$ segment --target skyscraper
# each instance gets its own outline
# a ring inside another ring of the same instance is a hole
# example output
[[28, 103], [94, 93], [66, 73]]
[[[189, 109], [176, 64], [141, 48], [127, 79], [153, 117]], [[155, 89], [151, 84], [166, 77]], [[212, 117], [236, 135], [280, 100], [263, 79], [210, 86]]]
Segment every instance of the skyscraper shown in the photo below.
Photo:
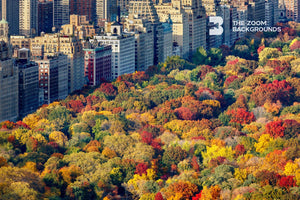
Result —
[[96, 15], [96, 0], [70, 0], [70, 14], [80, 15], [84, 15], [87, 16], [87, 20], [91, 22], [94, 21], [95, 21]]
[[97, 20], [105, 19], [105, 20], [109, 22], [118, 20], [117, 19], [118, 12], [117, 1], [117, 0], [96, 0], [96, 16]]
[[1, 7], [2, 19], [3, 19], [7, 21], [9, 25], [9, 34], [12, 35], [18, 35], [19, 33], [19, 1], [21, 0], [1, 0]]
[[283, 0], [284, 2], [284, 3], [286, 10], [286, 16], [287, 18], [295, 21], [300, 22], [300, 0]]
[[159, 62], [163, 62], [163, 29], [162, 24], [160, 21], [157, 13], [152, 0], [131, 0], [129, 4], [129, 15], [133, 16], [133, 18], [146, 18], [153, 24], [154, 36], [154, 50], [155, 48], [154, 57], [154, 64], [158, 64]]
[[38, 4], [37, 0], [20, 0], [19, 5], [19, 31], [21, 35], [26, 35], [24, 36], [31, 37], [37, 35], [38, 29]]
[[145, 71], [149, 68], [147, 67], [153, 66], [154, 56], [154, 39], [153, 26], [151, 22], [150, 22], [146, 19], [138, 19], [128, 18], [124, 24], [124, 26], [125, 30], [134, 34], [135, 38], [135, 63], [136, 71]]
[[39, 0], [38, 5], [38, 34], [40, 34], [42, 32], [48, 33], [52, 32], [53, 22], [53, 1], [45, 0]]
[[69, 18], [70, 13], [69, 8], [69, 0], [53, 0], [53, 26], [56, 28], [60, 28], [61, 25], [68, 24], [69, 22], [70, 16]]
[[0, 41], [0, 122], [7, 120], [15, 121], [17, 119], [18, 115], [18, 75], [16, 66], [14, 64], [13, 59], [11, 59], [9, 49], [7, 43]]
[[39, 87], [43, 89], [44, 93], [44, 104], [49, 104], [56, 100], [58, 100], [66, 98], [68, 94], [68, 59], [66, 55], [63, 55], [59, 53], [58, 53], [53, 56], [46, 56], [42, 59], [33, 60], [39, 65]]
[[18, 68], [19, 90], [19, 115], [20, 117], [24, 117], [29, 114], [33, 112], [38, 108], [39, 104], [39, 82], [38, 65], [34, 62], [30, 61], [30, 54], [29, 49], [28, 49], [23, 48], [18, 50], [18, 57], [16, 61], [16, 64]]

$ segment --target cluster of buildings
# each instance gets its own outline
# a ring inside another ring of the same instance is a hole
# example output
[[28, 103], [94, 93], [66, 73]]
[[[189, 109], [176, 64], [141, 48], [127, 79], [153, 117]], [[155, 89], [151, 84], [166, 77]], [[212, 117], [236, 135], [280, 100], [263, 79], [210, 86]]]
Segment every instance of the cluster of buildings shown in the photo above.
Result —
[[[245, 36], [246, 32], [240, 32], [233, 31], [234, 26], [240, 28], [245, 28], [248, 21], [261, 21], [266, 26], [273, 26], [278, 22], [284, 22], [288, 20], [300, 21], [299, 9], [300, 1], [278, 0], [169, 0], [0, 0], [1, 11], [0, 36], [0, 121], [9, 120], [13, 121], [34, 111], [42, 104], [48, 104], [58, 99], [64, 99], [69, 94], [80, 89], [85, 85], [95, 86], [100, 84], [102, 80], [112, 80], [123, 74], [147, 70], [150, 66], [163, 62], [170, 56], [178, 55], [184, 58], [190, 57], [199, 47], [207, 48], [218, 47], [223, 44], [230, 46], [239, 38]], [[210, 18], [218, 16], [223, 19], [221, 35], [210, 35], [209, 30], [214, 28], [218, 24], [211, 23]]]

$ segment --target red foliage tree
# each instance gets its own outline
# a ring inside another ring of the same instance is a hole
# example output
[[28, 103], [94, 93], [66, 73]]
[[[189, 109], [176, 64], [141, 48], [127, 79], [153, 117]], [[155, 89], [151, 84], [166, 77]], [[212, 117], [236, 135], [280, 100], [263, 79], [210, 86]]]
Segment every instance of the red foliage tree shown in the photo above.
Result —
[[194, 155], [191, 161], [191, 164], [194, 170], [198, 172], [200, 169], [200, 167], [198, 163], [196, 155], [195, 157]]
[[273, 60], [268, 60], [267, 64], [265, 65], [268, 66], [269, 66], [273, 68], [274, 69], [273, 72], [274, 73], [277, 75], [283, 72], [290, 72], [291, 68], [289, 63], [287, 61], [283, 61], [275, 59], [271, 59]]
[[239, 156], [244, 154], [246, 150], [245, 149], [244, 145], [238, 144], [235, 148], [236, 155]]
[[279, 181], [279, 186], [281, 187], [285, 187], [283, 188], [290, 189], [288, 188], [292, 187], [296, 186], [296, 181], [294, 180], [294, 176], [283, 176]]
[[202, 192], [201, 190], [201, 192], [197, 194], [193, 197], [192, 196], [192, 200], [200, 200]]
[[67, 102], [66, 106], [67, 108], [72, 110], [76, 113], [80, 113], [81, 111], [84, 107], [83, 103], [79, 100], [71, 100]]
[[287, 119], [288, 120], [284, 120], [283, 124], [284, 130], [284, 136], [288, 138], [288, 139], [291, 138], [297, 137], [300, 133], [300, 123], [295, 120]]
[[1, 123], [2, 127], [1, 128], [7, 129], [11, 129], [15, 128], [15, 123], [10, 121], [5, 121]]
[[180, 107], [180, 108], [175, 109], [175, 113], [178, 118], [182, 120], [195, 120], [196, 118], [195, 112], [194, 114], [189, 108], [184, 107]]
[[148, 164], [146, 163], [139, 163], [136, 167], [135, 174], [139, 174], [141, 176], [143, 174], [147, 174]]
[[251, 95], [251, 100], [253, 100], [257, 106], [262, 106], [268, 100], [274, 103], [278, 100], [282, 103], [288, 105], [289, 105], [292, 99], [291, 96], [293, 87], [292, 89], [291, 85], [288, 82], [284, 80], [282, 81], [274, 80], [273, 83], [266, 84], [262, 84], [256, 88], [254, 92]]
[[155, 200], [164, 200], [164, 199], [161, 193], [159, 191], [155, 196]]
[[279, 137], [283, 137], [284, 135], [284, 131], [285, 129], [283, 125], [283, 121], [281, 120], [277, 121], [275, 121], [267, 123], [266, 126], [266, 133], [271, 135], [272, 136], [276, 138]]
[[30, 127], [25, 123], [21, 121], [17, 121], [19, 122], [16, 122], [17, 127], [22, 127], [28, 129], [30, 129]]
[[117, 95], [117, 91], [115, 87], [116, 86], [114, 86], [110, 83], [104, 83], [102, 84], [101, 85], [99, 89], [98, 87], [98, 90], [110, 96], [113, 96]]
[[227, 65], [235, 65], [240, 61], [237, 59], [233, 60], [231, 60], [227, 62]]
[[227, 86], [239, 77], [237, 76], [230, 76], [225, 80], [224, 85]]
[[233, 123], [244, 124], [248, 124], [254, 121], [255, 121], [255, 117], [253, 113], [248, 112], [244, 109], [242, 108], [238, 108], [234, 110], [228, 110], [227, 113], [231, 118], [230, 122]]
[[153, 137], [152, 133], [145, 131], [143, 131], [141, 135], [141, 138], [143, 142], [149, 145], [150, 145], [153, 139]]

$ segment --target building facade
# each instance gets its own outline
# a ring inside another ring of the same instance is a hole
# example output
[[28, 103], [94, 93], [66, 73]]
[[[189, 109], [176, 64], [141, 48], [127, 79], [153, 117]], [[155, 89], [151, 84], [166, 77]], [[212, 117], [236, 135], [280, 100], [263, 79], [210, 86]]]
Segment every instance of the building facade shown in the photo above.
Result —
[[16, 61], [16, 65], [18, 69], [19, 89], [19, 117], [23, 118], [24, 117], [29, 114], [35, 112], [39, 105], [39, 68], [37, 63], [30, 61], [30, 54], [29, 49], [22, 48], [24, 49], [18, 49], [18, 57]]
[[94, 39], [101, 44], [111, 45], [112, 49], [112, 79], [114, 79], [121, 75], [135, 72], [135, 38], [133, 34], [127, 34], [122, 31], [122, 26], [118, 24], [116, 24], [111, 26], [111, 31], [105, 35], [99, 36], [94, 36]]
[[76, 90], [80, 90], [84, 84], [84, 57], [82, 48], [82, 44], [78, 37], [74, 36], [62, 35], [60, 32], [55, 34], [45, 34], [39, 37], [36, 37], [31, 40], [31, 44], [30, 51], [37, 47], [43, 46], [44, 55], [49, 56], [54, 56], [58, 52], [68, 56], [69, 64], [68, 63], [69, 71], [69, 75], [68, 73], [69, 81], [69, 93], [70, 93]]
[[52, 32], [53, 22], [53, 1], [45, 0], [39, 0], [38, 5], [38, 34], [42, 33], [40, 32], [50, 33]]
[[13, 60], [10, 56], [10, 54], [8, 46], [6, 43], [1, 41], [0, 44], [0, 99], [0, 122], [7, 120], [14, 121], [18, 118], [19, 113], [18, 112], [18, 72], [16, 67], [14, 64]]
[[104, 21], [110, 22], [117, 21], [118, 19], [119, 12], [117, 2], [117, 0], [96, 0], [96, 17], [97, 21], [102, 20], [106, 20]]
[[21, 0], [1, 0], [1, 9], [2, 19], [6, 20], [8, 22], [9, 26], [9, 34], [12, 35], [18, 35], [19, 33], [19, 1]]
[[56, 100], [60, 100], [66, 98], [68, 94], [68, 59], [66, 55], [61, 54], [57, 54], [53, 56], [47, 56], [45, 55], [43, 59], [37, 60], [33, 60], [38, 64], [39, 68], [39, 87], [43, 89], [44, 97], [44, 104], [49, 104]]
[[150, 22], [146, 19], [142, 19], [128, 18], [124, 24], [125, 30], [135, 35], [135, 70], [138, 71], [145, 71], [149, 68], [147, 67], [153, 66], [154, 62], [154, 31], [152, 23]]
[[20, 35], [23, 35], [27, 37], [32, 37], [37, 35], [38, 33], [38, 4], [37, 0], [20, 0], [19, 3], [19, 31]]
[[69, 24], [69, 22], [70, 16], [69, 18], [70, 13], [69, 4], [69, 0], [53, 0], [53, 25], [55, 28], [59, 28], [63, 25], [65, 24]]
[[94, 86], [99, 85], [100, 85], [102, 79], [103, 80], [111, 80], [111, 57], [112, 53], [111, 46], [107, 45], [105, 46], [99, 46], [93, 47], [89, 49], [84, 49], [85, 59], [85, 64], [84, 62], [85, 68], [85, 77], [88, 78], [88, 85]]
[[96, 17], [96, 0], [70, 0], [70, 12], [71, 16], [73, 14], [78, 15], [82, 15], [86, 16], [87, 20], [91, 22], [94, 22]]
[[128, 17], [132, 16], [132, 17], [137, 19], [140, 18], [145, 18], [149, 20], [153, 25], [154, 35], [154, 50], [155, 48], [154, 57], [154, 64], [158, 64], [159, 62], [163, 62], [163, 28], [158, 15], [156, 9], [152, 0], [133, 0], [129, 2], [129, 15]]

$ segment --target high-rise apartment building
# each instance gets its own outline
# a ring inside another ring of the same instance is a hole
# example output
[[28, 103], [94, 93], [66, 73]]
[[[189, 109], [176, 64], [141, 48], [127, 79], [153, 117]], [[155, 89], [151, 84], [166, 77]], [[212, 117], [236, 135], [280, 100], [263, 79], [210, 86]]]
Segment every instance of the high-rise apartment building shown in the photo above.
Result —
[[14, 121], [18, 118], [18, 74], [16, 66], [14, 64], [13, 60], [10, 56], [9, 48], [6, 42], [0, 41], [0, 122], [7, 120]]
[[284, 1], [284, 5], [286, 9], [286, 15], [287, 19], [290, 19], [297, 22], [300, 22], [300, 0], [282, 0]]
[[162, 23], [163, 28], [163, 32], [164, 40], [163, 38], [164, 43], [163, 48], [163, 60], [165, 61], [167, 58], [172, 56], [173, 48], [173, 40], [172, 42], [173, 36], [173, 29], [172, 31], [173, 22], [170, 20], [165, 21], [167, 22]]
[[6, 20], [8, 22], [9, 26], [9, 34], [11, 35], [15, 35], [19, 34], [19, 1], [21, 0], [1, 0], [1, 9], [2, 19]]
[[135, 39], [134, 35], [130, 33], [128, 34], [124, 33], [122, 30], [122, 25], [121, 25], [116, 22], [115, 22], [110, 25], [110, 32], [105, 35], [98, 36], [94, 36], [94, 39], [101, 44], [111, 45], [112, 49], [112, 79], [114, 79], [121, 75], [135, 72]]
[[131, 33], [134, 34], [135, 38], [135, 63], [136, 71], [145, 71], [149, 68], [147, 67], [153, 66], [154, 56], [154, 32], [152, 23], [150, 22], [146, 19], [140, 19], [128, 18], [124, 24], [124, 27], [126, 31]]
[[205, 9], [202, 5], [202, 1], [200, 0], [182, 0], [182, 6], [184, 11], [187, 15], [188, 17], [189, 31], [189, 49], [190, 55], [197, 50], [200, 46], [204, 48], [205, 50], [206, 46], [206, 16]]
[[68, 56], [69, 64], [68, 63], [69, 69], [69, 93], [70, 93], [76, 90], [80, 90], [84, 84], [84, 57], [81, 43], [78, 37], [72, 36], [62, 35], [60, 32], [55, 34], [46, 34], [39, 36], [41, 37], [36, 37], [31, 40], [31, 48], [30, 46], [31, 51], [36, 47], [43, 46], [43, 51], [45, 55], [50, 56], [55, 56], [58, 51]]
[[118, 15], [119, 10], [118, 9], [117, 0], [96, 0], [96, 15], [97, 21], [105, 19], [105, 21], [110, 22], [117, 21]]
[[43, 89], [44, 97], [44, 104], [49, 104], [56, 100], [60, 100], [66, 98], [68, 94], [68, 59], [66, 55], [60, 54], [58, 53], [52, 56], [47, 56], [45, 55], [43, 59], [40, 59], [34, 60], [39, 66], [39, 87]]
[[249, 0], [248, 3], [249, 4], [248, 9], [248, 20], [251, 21], [265, 21], [265, 0]]
[[123, 14], [128, 13], [129, 8], [129, 4], [130, 0], [118, 0], [117, 4], [120, 10], [121, 14], [123, 13], [125, 13]]
[[70, 16], [69, 18], [70, 13], [69, 4], [69, 0], [53, 0], [53, 25], [55, 28], [59, 28], [63, 25], [65, 24], [69, 24], [69, 22]]
[[159, 62], [163, 62], [163, 28], [155, 8], [152, 0], [131, 0], [129, 4], [129, 16], [131, 16], [136, 19], [141, 18], [146, 18], [153, 24], [154, 36], [154, 50], [155, 48], [154, 57], [154, 64], [158, 64]]
[[16, 60], [16, 64], [18, 69], [19, 89], [19, 115], [21, 118], [33, 112], [38, 108], [39, 104], [39, 75], [38, 64], [32, 61], [30, 61], [30, 54], [29, 49], [28, 49], [23, 48], [18, 50], [18, 57]]
[[173, 40], [173, 46], [177, 46], [180, 50], [179, 55], [184, 58], [188, 58], [190, 51], [189, 42], [190, 37], [189, 33], [189, 21], [187, 13], [182, 9], [181, 1], [180, 0], [178, 1], [173, 1], [172, 3], [160, 4], [155, 6], [161, 22], [165, 22], [169, 20], [173, 21], [172, 22]]
[[27, 37], [31, 37], [37, 35], [38, 31], [38, 4], [37, 0], [20, 0], [19, 3], [19, 29], [20, 35], [23, 35]]
[[94, 47], [93, 45], [90, 49], [84, 49], [85, 59], [85, 64], [84, 62], [85, 68], [85, 77], [89, 80], [88, 84], [92, 86], [100, 85], [102, 79], [103, 80], [111, 80], [111, 57], [112, 53], [111, 46], [107, 45], [103, 46], [98, 46]]
[[230, 27], [231, 23], [230, 9], [230, 5], [229, 5], [224, 4], [220, 5], [218, 10], [217, 11], [217, 16], [218, 16], [222, 17], [223, 21], [222, 27], [223, 29], [222, 37], [217, 38], [221, 40], [219, 43], [222, 44], [224, 44], [228, 46], [232, 45], [231, 44], [231, 39], [230, 41], [232, 31]]
[[92, 22], [95, 21], [96, 13], [96, 0], [70, 0], [70, 14], [81, 15], [82, 15], [86, 16], [88, 21]]
[[45, 0], [39, 0], [38, 5], [38, 34], [42, 33], [40, 32], [50, 33], [52, 32], [53, 22], [53, 1]]

